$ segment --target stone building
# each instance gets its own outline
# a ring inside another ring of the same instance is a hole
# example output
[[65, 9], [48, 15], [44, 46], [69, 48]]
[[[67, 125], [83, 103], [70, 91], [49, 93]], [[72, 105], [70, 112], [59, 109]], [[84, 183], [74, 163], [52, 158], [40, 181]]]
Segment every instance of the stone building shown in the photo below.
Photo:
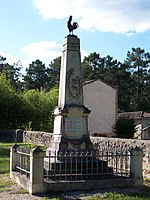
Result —
[[134, 137], [137, 139], [150, 139], [150, 135], [149, 131], [150, 123], [150, 113], [145, 112], [141, 111], [136, 111], [138, 112], [128, 112], [118, 113], [118, 118], [121, 117], [126, 117], [133, 118], [135, 122], [136, 126], [136, 130], [137, 130]]
[[95, 80], [97, 81], [89, 81], [85, 83], [84, 84], [83, 88], [84, 96], [84, 100], [85, 106], [87, 106], [91, 111], [91, 112], [88, 118], [88, 123], [90, 135], [99, 136], [105, 136], [107, 137], [112, 136], [112, 126], [115, 124], [117, 116], [117, 90], [114, 88], [106, 84], [100, 80]]

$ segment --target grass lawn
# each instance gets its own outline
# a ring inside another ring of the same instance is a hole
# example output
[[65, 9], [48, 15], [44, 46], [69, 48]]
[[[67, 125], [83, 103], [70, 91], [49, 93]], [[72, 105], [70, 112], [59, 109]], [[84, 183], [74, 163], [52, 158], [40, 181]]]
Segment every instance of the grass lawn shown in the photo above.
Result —
[[12, 147], [13, 143], [0, 143], [0, 174], [9, 173], [9, 161], [10, 159], [9, 160], [10, 152], [10, 148]]
[[[1, 141], [0, 146], [0, 192], [7, 191], [11, 190], [11, 186], [15, 187], [15, 183], [13, 180], [9, 179], [9, 163], [10, 149], [13, 145], [15, 143], [2, 143]], [[145, 185], [141, 188], [139, 193], [131, 193], [127, 194], [108, 192], [104, 192], [104, 194], [102, 195], [87, 196], [85, 199], [90, 200], [150, 200], [150, 179], [148, 179], [145, 181]], [[19, 143], [17, 144], [23, 147], [28, 145], [22, 143]], [[58, 198], [54, 198], [52, 199], [58, 200], [65, 199], [63, 198], [59, 197]], [[21, 193], [28, 192], [24, 190], [19, 190], [18, 193], [20, 192]], [[49, 200], [49, 198], [45, 197], [40, 199], [44, 200]], [[36, 145], [31, 145], [32, 147]]]
[[12, 190], [9, 188], [13, 185], [15, 185], [15, 182], [13, 180], [9, 179], [9, 175], [10, 157], [9, 159], [10, 155], [10, 149], [13, 145], [15, 143], [0, 143], [0, 192], [4, 191], [8, 191]]

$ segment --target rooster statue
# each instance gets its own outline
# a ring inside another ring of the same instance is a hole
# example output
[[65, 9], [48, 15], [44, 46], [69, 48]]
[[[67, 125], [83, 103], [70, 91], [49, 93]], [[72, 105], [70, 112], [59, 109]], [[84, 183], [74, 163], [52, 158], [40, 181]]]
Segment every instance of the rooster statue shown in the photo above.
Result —
[[79, 26], [77, 22], [73, 22], [73, 24], [71, 24], [72, 20], [72, 16], [70, 16], [68, 22], [67, 21], [67, 26], [69, 30], [69, 35], [71, 32], [73, 36], [73, 30], [78, 28]]

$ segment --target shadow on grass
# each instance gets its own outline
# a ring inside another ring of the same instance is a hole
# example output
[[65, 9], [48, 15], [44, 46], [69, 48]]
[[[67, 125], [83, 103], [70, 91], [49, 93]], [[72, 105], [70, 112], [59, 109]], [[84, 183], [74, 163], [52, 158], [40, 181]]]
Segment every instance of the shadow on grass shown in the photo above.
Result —
[[9, 158], [10, 154], [10, 149], [8, 148], [0, 147], [0, 158]]
[[5, 159], [0, 159], [0, 174], [8, 173], [9, 172], [9, 168], [10, 164], [9, 158], [3, 158]]
[[125, 200], [127, 197], [127, 199], [142, 200], [150, 200], [150, 186], [146, 186], [144, 185], [141, 187], [136, 189], [138, 190], [135, 192], [131, 192], [123, 194], [125, 195]]
[[91, 192], [85, 191], [80, 191], [82, 192], [77, 191], [71, 192], [52, 192], [40, 194], [34, 195], [38, 197], [44, 197], [42, 198], [46, 200], [53, 199], [65, 200], [72, 199], [80, 199], [79, 196], [82, 197], [84, 196], [84, 199], [91, 200], [150, 200], [150, 187], [148, 186], [144, 186], [140, 188], [133, 188], [134, 190], [134, 192], [132, 192], [126, 188], [122, 188], [122, 190], [118, 189], [115, 188], [113, 193], [113, 188], [111, 188], [110, 192], [107, 188], [107, 190], [99, 190], [99, 193], [96, 189], [95, 193], [93, 190]]

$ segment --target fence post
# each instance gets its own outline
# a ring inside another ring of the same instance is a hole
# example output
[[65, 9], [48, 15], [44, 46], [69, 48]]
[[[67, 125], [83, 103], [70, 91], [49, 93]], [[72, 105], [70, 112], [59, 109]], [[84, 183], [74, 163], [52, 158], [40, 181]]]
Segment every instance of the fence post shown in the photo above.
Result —
[[139, 147], [135, 146], [137, 147], [133, 147], [131, 150], [131, 154], [130, 167], [131, 177], [133, 177], [135, 182], [135, 186], [139, 186], [143, 185], [143, 175], [142, 168], [143, 154], [142, 150]]
[[17, 150], [20, 149], [20, 146], [16, 144], [12, 146], [10, 150], [10, 178], [13, 178], [13, 171], [16, 171], [16, 165], [20, 164], [18, 163], [19, 161], [19, 157], [17, 155]]
[[44, 174], [44, 152], [40, 147], [37, 147], [33, 148], [30, 152], [30, 178], [29, 193], [32, 194], [39, 193], [44, 191], [44, 180], [43, 182]]

